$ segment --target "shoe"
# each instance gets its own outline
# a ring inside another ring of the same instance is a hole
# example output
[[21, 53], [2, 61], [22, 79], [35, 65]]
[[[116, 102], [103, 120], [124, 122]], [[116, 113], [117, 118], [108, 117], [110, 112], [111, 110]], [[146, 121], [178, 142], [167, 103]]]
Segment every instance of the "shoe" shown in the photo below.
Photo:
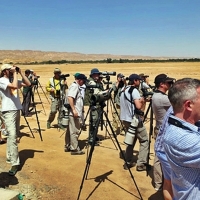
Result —
[[24, 115], [24, 117], [32, 117], [32, 116], [29, 112], [29, 114]]
[[133, 167], [137, 164], [133, 162], [134, 163], [126, 163], [128, 164], [124, 163], [123, 167], [125, 170], [129, 170], [128, 169]]
[[64, 152], [70, 152], [71, 151], [70, 148], [66, 148], [65, 147]]
[[8, 159], [7, 158], [6, 163], [10, 163], [9, 164], [12, 162]]
[[14, 165], [16, 166], [12, 166], [8, 173], [9, 173], [9, 175], [13, 176], [17, 173], [18, 169], [18, 165]]
[[51, 127], [50, 122], [47, 122], [47, 129], [50, 129]]
[[81, 155], [85, 154], [85, 152], [80, 150], [73, 150], [72, 152], [71, 150], [71, 155]]
[[138, 171], [150, 171], [151, 169], [151, 165], [145, 164], [143, 164], [136, 167], [137, 172]]
[[58, 124], [58, 128], [62, 130], [67, 130], [60, 124]]

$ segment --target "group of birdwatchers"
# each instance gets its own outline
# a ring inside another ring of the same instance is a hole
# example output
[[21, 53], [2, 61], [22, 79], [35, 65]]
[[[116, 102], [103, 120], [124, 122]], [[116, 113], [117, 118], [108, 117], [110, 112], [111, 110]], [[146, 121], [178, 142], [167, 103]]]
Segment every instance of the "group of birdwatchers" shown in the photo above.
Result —
[[[52, 128], [52, 124], [58, 111], [57, 124], [58, 128], [65, 131], [65, 140], [64, 151], [69, 152], [73, 155], [82, 155], [85, 153], [79, 146], [78, 141], [81, 131], [86, 129], [84, 110], [84, 105], [89, 105], [89, 125], [88, 144], [98, 146], [99, 142], [98, 131], [102, 110], [105, 106], [108, 99], [113, 99], [112, 117], [112, 128], [115, 135], [124, 134], [124, 143], [126, 144], [124, 169], [127, 170], [135, 166], [137, 171], [147, 171], [152, 169], [148, 163], [149, 139], [146, 128], [144, 124], [144, 115], [146, 108], [146, 102], [150, 102], [155, 119], [155, 124], [153, 137], [155, 140], [155, 157], [153, 165], [153, 179], [155, 191], [163, 191], [164, 199], [168, 200], [177, 199], [199, 199], [200, 193], [200, 158], [199, 154], [200, 144], [200, 80], [191, 78], [183, 78], [177, 81], [173, 78], [169, 77], [165, 74], [158, 74], [154, 80], [154, 88], [149, 84], [148, 75], [144, 74], [132, 74], [126, 78], [122, 73], [117, 74], [115, 82], [108, 88], [104, 89], [103, 81], [104, 75], [96, 68], [91, 69], [89, 79], [83, 74], [78, 72], [74, 74], [74, 80], [68, 87], [67, 82], [67, 75], [63, 75], [59, 68], [55, 68], [53, 77], [49, 79], [46, 85], [46, 90], [50, 95], [51, 102], [50, 113], [47, 120], [47, 129]], [[19, 67], [4, 63], [1, 67], [0, 88], [1, 106], [0, 123], [1, 127], [0, 144], [6, 143], [7, 147], [6, 152], [6, 162], [11, 164], [11, 169], [7, 172], [12, 176], [16, 174], [20, 166], [20, 160], [18, 150], [18, 145], [20, 133], [20, 116], [29, 117], [31, 104], [34, 106], [34, 89], [37, 87], [38, 81], [36, 74], [31, 70], [26, 70], [24, 74]], [[137, 139], [139, 143], [139, 151], [137, 161], [133, 157], [133, 152]], [[23, 102], [20, 103], [19, 90], [22, 86]]]

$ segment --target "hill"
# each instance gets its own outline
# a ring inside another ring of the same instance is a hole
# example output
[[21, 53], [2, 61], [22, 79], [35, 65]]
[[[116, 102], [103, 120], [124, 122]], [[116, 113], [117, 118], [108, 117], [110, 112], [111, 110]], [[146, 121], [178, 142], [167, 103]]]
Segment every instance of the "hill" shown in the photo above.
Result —
[[74, 52], [62, 52], [46, 51], [42, 51], [22, 50], [0, 50], [0, 61], [1, 63], [10, 62], [17, 63], [15, 62], [21, 63], [25, 63], [46, 61], [53, 60], [51, 61], [66, 60], [72, 61], [83, 60], [83, 61], [90, 60], [103, 60], [108, 58], [115, 59], [142, 59], [169, 59], [169, 57], [158, 57], [142, 56], [126, 55], [122, 55], [102, 54], [85, 54]]

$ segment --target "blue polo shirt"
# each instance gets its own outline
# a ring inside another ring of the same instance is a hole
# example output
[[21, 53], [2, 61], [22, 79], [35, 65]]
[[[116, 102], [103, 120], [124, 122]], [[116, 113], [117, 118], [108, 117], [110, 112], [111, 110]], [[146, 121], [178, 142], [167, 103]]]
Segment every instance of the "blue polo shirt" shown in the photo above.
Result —
[[198, 127], [194, 125], [184, 121], [172, 115], [170, 117], [175, 120], [182, 124], [183, 128], [170, 124], [168, 126], [165, 133], [164, 138], [164, 147], [166, 155], [172, 170], [171, 173], [171, 179], [173, 190], [175, 200], [194, 200], [200, 199], [200, 132], [198, 132]]

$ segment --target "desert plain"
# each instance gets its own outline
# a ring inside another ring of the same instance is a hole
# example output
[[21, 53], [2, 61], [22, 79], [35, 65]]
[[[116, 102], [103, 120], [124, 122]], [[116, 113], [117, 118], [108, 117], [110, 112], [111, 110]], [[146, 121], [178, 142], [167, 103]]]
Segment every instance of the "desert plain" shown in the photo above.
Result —
[[[83, 73], [88, 77], [92, 68], [97, 68], [101, 71], [123, 73], [126, 77], [133, 73], [144, 73], [149, 75], [149, 84], [154, 85], [154, 77], [162, 72], [173, 78], [178, 79], [185, 77], [199, 78], [200, 74], [200, 63], [196, 62], [171, 63], [167, 62], [165, 63], [145, 63], [97, 64], [73, 64], [51, 65], [24, 65], [18, 66], [24, 71], [27, 69], [33, 69], [39, 77], [39, 86], [35, 93], [35, 99], [37, 115], [33, 112], [31, 117], [26, 118], [27, 122], [21, 116], [21, 128], [19, 148], [19, 152], [21, 163], [20, 169], [14, 177], [8, 176], [7, 172], [11, 166], [6, 163], [6, 144], [0, 145], [0, 187], [18, 191], [24, 195], [24, 199], [65, 200], [74, 200], [78, 198], [78, 194], [80, 194], [79, 199], [83, 200], [87, 199], [116, 200], [135, 200], [140, 199], [159, 200], [163, 200], [162, 192], [154, 190], [153, 183], [152, 169], [148, 174], [145, 172], [137, 172], [135, 167], [131, 168], [133, 179], [130, 175], [129, 171], [123, 169], [124, 162], [120, 155], [119, 148], [116, 148], [116, 141], [111, 132], [109, 134], [104, 127], [102, 131], [99, 127], [98, 134], [102, 139], [100, 146], [95, 147], [89, 167], [87, 178], [81, 183], [85, 171], [87, 155], [90, 150], [86, 144], [88, 135], [88, 131], [82, 131], [79, 140], [80, 146], [87, 154], [72, 156], [69, 152], [64, 152], [64, 140], [65, 134], [62, 130], [58, 130], [56, 126], [56, 119], [53, 121], [51, 130], [46, 128], [46, 122], [49, 114], [50, 106], [48, 95], [45, 90], [45, 86], [49, 78], [53, 76], [53, 70], [57, 67], [61, 69], [63, 74], [71, 74], [66, 78], [69, 86], [74, 80], [73, 74], [77, 72]], [[149, 162], [152, 166], [154, 158], [154, 138], [151, 138]], [[124, 135], [118, 135], [117, 139], [123, 152], [126, 147], [124, 143]], [[136, 162], [139, 146], [137, 142], [133, 157]], [[149, 134], [149, 117], [145, 124]], [[108, 113], [110, 121], [112, 122], [111, 110], [109, 108]], [[112, 82], [116, 81], [116, 76], [110, 76]], [[38, 124], [41, 130], [42, 142], [38, 130]], [[32, 133], [28, 130], [30, 125]], [[89, 107], [85, 107], [86, 112]], [[88, 118], [85, 123], [88, 124]]]

